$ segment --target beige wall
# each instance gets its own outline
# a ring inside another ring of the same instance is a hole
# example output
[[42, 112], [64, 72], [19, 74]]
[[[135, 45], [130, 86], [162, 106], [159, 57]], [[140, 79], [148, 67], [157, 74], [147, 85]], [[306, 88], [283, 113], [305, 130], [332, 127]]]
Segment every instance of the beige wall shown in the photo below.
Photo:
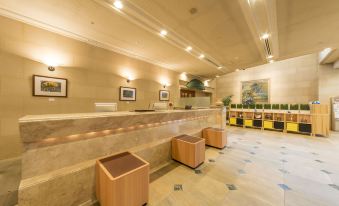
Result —
[[[159, 90], [163, 88], [162, 83], [166, 82], [171, 85], [167, 88], [171, 93], [171, 101], [177, 102], [179, 96], [178, 73], [122, 55], [96, 47], [12, 20], [0, 16], [0, 126], [0, 160], [21, 155], [22, 149], [20, 142], [17, 119], [28, 114], [61, 113], [94, 112], [94, 102], [118, 102], [118, 110], [131, 110], [137, 108], [147, 108], [150, 103], [159, 101]], [[39, 97], [32, 97], [32, 74], [65, 78], [69, 79], [69, 98], [54, 98], [55, 101], [49, 101], [49, 98]], [[119, 86], [137, 87], [137, 102], [119, 102]], [[53, 58], [62, 65], [53, 72], [47, 71], [47, 66], [39, 61], [44, 62], [47, 58]], [[125, 82], [127, 76], [131, 76], [134, 80], [129, 83]]]
[[222, 76], [217, 79], [217, 99], [220, 99], [228, 95], [234, 95], [233, 102], [237, 103], [241, 102], [241, 82], [245, 81], [263, 79], [269, 79], [270, 85], [270, 103], [306, 103], [310, 101], [318, 99], [318, 71], [317, 54], [308, 55], [289, 59], [259, 66], [247, 69], [248, 70], [235, 72]]
[[332, 64], [327, 64], [325, 65], [320, 65], [319, 68], [319, 98], [321, 102], [329, 104], [330, 102], [330, 98], [332, 97], [339, 96], [339, 69], [334, 69]]

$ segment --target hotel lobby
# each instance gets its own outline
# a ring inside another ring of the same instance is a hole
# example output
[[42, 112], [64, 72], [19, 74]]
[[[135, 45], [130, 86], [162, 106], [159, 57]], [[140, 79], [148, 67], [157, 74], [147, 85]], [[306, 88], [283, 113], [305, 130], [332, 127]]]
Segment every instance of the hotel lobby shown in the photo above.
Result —
[[339, 206], [339, 65], [339, 0], [333, 0], [126, 0], [0, 0], [0, 206], [263, 206]]

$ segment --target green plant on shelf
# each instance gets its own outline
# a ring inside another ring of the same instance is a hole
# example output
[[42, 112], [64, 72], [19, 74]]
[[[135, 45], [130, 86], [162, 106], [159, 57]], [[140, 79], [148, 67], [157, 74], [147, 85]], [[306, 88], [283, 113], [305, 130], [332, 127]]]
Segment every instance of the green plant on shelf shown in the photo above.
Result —
[[309, 111], [310, 109], [310, 105], [308, 104], [300, 104], [300, 110]]
[[272, 105], [270, 104], [264, 104], [264, 109], [269, 110], [270, 110]]
[[272, 107], [272, 109], [277, 110], [279, 110], [280, 106], [279, 108], [279, 104], [273, 104]]
[[243, 105], [241, 104], [237, 104], [237, 108], [240, 109], [244, 108], [243, 107]]
[[280, 110], [288, 110], [288, 104], [280, 104]]
[[244, 104], [243, 107], [244, 109], [248, 109], [249, 107], [249, 105], [248, 104]]
[[255, 105], [256, 109], [263, 109], [263, 105], [261, 104], [257, 104]]
[[236, 108], [236, 104], [231, 104], [231, 108]]
[[232, 99], [233, 95], [231, 95], [224, 97], [222, 100], [222, 101], [224, 105], [225, 106], [229, 106], [232, 101]]
[[290, 110], [299, 110], [299, 104], [290, 104]]
[[250, 104], [249, 107], [251, 109], [255, 109], [255, 105], [254, 104]]

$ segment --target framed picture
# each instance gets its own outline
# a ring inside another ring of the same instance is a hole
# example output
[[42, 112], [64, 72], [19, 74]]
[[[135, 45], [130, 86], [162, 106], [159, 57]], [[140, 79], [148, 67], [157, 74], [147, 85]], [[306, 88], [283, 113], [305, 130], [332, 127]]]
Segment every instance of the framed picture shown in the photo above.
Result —
[[264, 79], [260, 80], [246, 81], [242, 82], [241, 95], [242, 99], [242, 103], [248, 105], [252, 104], [269, 103], [269, 80], [267, 79]]
[[120, 91], [119, 100], [122, 101], [136, 101], [136, 88], [124, 87], [120, 87]]
[[165, 90], [160, 90], [159, 93], [159, 100], [162, 101], [169, 101], [170, 95], [169, 91]]
[[61, 78], [49, 77], [45, 76], [33, 75], [33, 96], [50, 97], [67, 97], [67, 79]]

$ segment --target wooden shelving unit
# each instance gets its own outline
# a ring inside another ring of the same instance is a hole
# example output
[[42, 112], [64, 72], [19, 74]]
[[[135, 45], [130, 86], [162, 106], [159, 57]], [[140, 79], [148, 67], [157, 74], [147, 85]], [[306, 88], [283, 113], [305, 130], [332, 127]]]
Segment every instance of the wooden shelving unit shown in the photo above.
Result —
[[238, 109], [230, 108], [229, 115], [229, 125], [236, 126], [251, 128], [256, 128], [279, 131], [313, 135], [329, 136], [329, 112], [328, 105], [311, 105], [309, 110], [273, 110], [269, 109], [267, 110], [243, 109]]

